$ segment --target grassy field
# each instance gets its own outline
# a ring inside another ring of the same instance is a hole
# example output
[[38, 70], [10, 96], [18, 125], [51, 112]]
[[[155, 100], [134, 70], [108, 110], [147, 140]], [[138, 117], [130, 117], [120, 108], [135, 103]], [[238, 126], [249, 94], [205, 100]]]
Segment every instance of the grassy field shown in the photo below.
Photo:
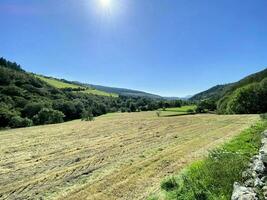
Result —
[[10, 130], [0, 132], [0, 199], [100, 199], [120, 200], [133, 199], [144, 199], [159, 189], [162, 179], [172, 173], [177, 173], [187, 165], [207, 154], [207, 150], [211, 149], [237, 135], [243, 130], [260, 119], [257, 115], [237, 115], [221, 116], [208, 114], [200, 115], [190, 115], [170, 117], [157, 117], [155, 112], [141, 112], [139, 113], [119, 113], [104, 115], [91, 122], [73, 121], [61, 124]]
[[[72, 89], [81, 88], [87, 88], [78, 85], [67, 83], [66, 83], [62, 81], [51, 78], [47, 78], [42, 76], [36, 75], [38, 78], [42, 80], [55, 87], [60, 89], [67, 88], [74, 88]], [[97, 95], [104, 96], [109, 96], [118, 97], [118, 95], [117, 94], [109, 93], [92, 88], [88, 88], [84, 91], [83, 92], [85, 93]]]
[[196, 105], [188, 105], [190, 106], [175, 107], [171, 108], [159, 109], [160, 113], [160, 116], [163, 117], [171, 117], [176, 116], [189, 114], [188, 110], [189, 111], [193, 111], [194, 112], [196, 108]]

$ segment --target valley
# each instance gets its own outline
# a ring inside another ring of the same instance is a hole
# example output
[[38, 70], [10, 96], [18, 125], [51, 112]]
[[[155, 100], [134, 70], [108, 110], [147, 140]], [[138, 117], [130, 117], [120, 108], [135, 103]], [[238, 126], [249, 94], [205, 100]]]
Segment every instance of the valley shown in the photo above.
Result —
[[61, 124], [38, 126], [27, 128], [7, 130], [0, 133], [0, 199], [134, 199], [144, 199], [152, 193], [157, 191], [163, 178], [169, 175], [177, 173], [183, 168], [194, 161], [202, 158], [211, 149], [221, 144], [239, 134], [243, 130], [259, 120], [258, 115], [221, 115], [203, 114], [167, 117], [157, 117], [155, 112], [123, 113], [116, 113], [100, 116], [91, 122], [76, 120]]

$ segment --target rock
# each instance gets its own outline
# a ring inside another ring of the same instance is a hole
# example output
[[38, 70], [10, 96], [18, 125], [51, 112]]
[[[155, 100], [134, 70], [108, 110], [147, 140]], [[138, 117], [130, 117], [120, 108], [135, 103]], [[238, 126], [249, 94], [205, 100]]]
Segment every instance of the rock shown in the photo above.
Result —
[[247, 187], [253, 187], [254, 185], [254, 179], [249, 179], [245, 181], [244, 185]]
[[265, 143], [260, 150], [260, 153], [261, 159], [265, 165], [266, 163], [267, 165], [267, 143]]
[[264, 173], [265, 169], [265, 167], [263, 161], [259, 159], [255, 159], [257, 160], [254, 160], [253, 165], [253, 170], [255, 171], [259, 174], [260, 173]]
[[[266, 187], [267, 186], [267, 177], [265, 176], [264, 175], [261, 179], [262, 182], [265, 183]], [[267, 189], [267, 188], [266, 188], [266, 189]]]
[[253, 189], [251, 188], [245, 187], [236, 182], [234, 184], [234, 190], [232, 195], [231, 200], [258, 200], [257, 196]]
[[252, 170], [250, 169], [245, 170], [247, 171], [242, 172], [242, 178], [247, 179], [251, 178], [252, 176]]
[[267, 131], [266, 129], [263, 133], [263, 137], [267, 138]]
[[262, 189], [263, 192], [267, 192], [267, 186], [264, 186]]
[[254, 155], [256, 156], [253, 156], [251, 160], [252, 160], [253, 163], [254, 161], [260, 159], [260, 156], [258, 155]]
[[267, 138], [262, 138], [261, 141], [262, 146], [263, 145], [267, 143]]
[[254, 182], [254, 187], [262, 187], [263, 186], [263, 182], [258, 178], [256, 178]]

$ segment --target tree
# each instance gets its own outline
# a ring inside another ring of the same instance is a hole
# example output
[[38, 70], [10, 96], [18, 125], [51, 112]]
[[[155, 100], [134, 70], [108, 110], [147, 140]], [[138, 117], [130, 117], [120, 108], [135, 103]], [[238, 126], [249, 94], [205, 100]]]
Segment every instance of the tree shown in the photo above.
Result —
[[22, 115], [25, 117], [32, 118], [34, 115], [38, 114], [38, 113], [41, 109], [46, 107], [50, 107], [50, 105], [49, 104], [39, 103], [38, 103], [33, 102], [29, 103], [24, 107], [22, 111]]
[[92, 110], [88, 109], [90, 110], [84, 110], [82, 114], [82, 120], [89, 121], [95, 120], [94, 119], [94, 117], [92, 113]]
[[9, 124], [13, 116], [14, 117], [18, 115], [19, 114], [14, 111], [15, 110], [10, 110], [10, 108], [6, 105], [2, 103], [0, 105], [0, 127], [7, 127]]
[[130, 103], [130, 104], [129, 108], [131, 112], [135, 112], [136, 110], [137, 109], [135, 104], [134, 103]]
[[19, 116], [16, 116], [12, 117], [9, 123], [9, 126], [12, 128], [16, 128], [27, 127], [32, 126], [33, 123], [32, 120], [31, 120], [27, 118], [23, 118]]
[[39, 113], [33, 117], [34, 124], [38, 125], [47, 124], [61, 123], [65, 121], [62, 119], [66, 116], [60, 111], [47, 108], [42, 108], [41, 111], [37, 112]]
[[216, 101], [212, 99], [208, 99], [200, 101], [197, 105], [196, 112], [199, 113], [203, 113], [209, 111], [215, 111], [217, 107], [216, 105]]
[[251, 84], [241, 88], [237, 89], [232, 95], [227, 105], [227, 113], [232, 114], [249, 114], [258, 113], [262, 112], [261, 107], [262, 109], [262, 101], [261, 96], [263, 96], [263, 91], [260, 86], [259, 84], [255, 83], [256, 84]]

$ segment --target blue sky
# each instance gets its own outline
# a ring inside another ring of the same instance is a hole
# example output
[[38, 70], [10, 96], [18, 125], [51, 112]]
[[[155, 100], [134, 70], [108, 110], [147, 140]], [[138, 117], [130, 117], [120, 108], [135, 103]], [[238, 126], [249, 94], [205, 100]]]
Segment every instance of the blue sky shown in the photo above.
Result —
[[215, 85], [235, 81], [251, 73], [264, 69], [267, 65], [267, 0], [143, 0], [111, 0], [110, 6], [104, 7], [98, 0], [0, 0], [0, 18], [1, 22], [0, 39], [0, 56], [18, 62], [28, 71], [83, 82], [142, 90], [166, 96], [183, 96], [196, 93]]

